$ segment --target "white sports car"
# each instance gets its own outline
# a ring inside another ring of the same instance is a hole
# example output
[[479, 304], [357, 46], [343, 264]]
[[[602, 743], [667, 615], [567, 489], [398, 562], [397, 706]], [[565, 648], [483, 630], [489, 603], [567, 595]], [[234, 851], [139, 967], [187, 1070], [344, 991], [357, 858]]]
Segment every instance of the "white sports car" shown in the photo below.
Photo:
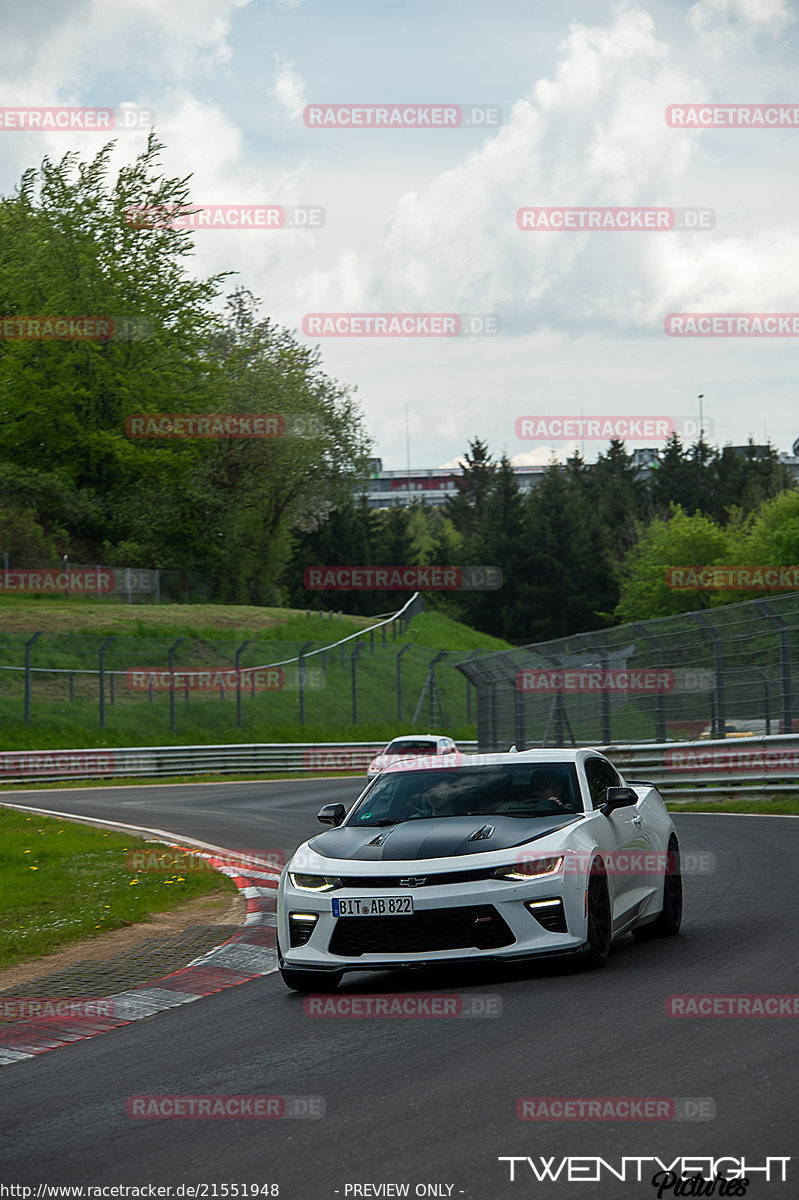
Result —
[[416, 761], [430, 757], [460, 754], [454, 741], [448, 737], [432, 735], [408, 735], [394, 738], [379, 755], [372, 759], [367, 769], [367, 778], [371, 780], [388, 766], [393, 766], [399, 761], [406, 759]]
[[639, 936], [676, 935], [682, 917], [682, 885], [677, 832], [658, 789], [650, 783], [625, 780], [599, 751], [585, 748], [486, 755], [389, 767], [368, 785], [347, 815], [344, 804], [326, 804], [318, 814], [319, 820], [334, 827], [301, 845], [281, 875], [278, 896], [278, 938], [281, 975], [290, 989], [310, 991], [338, 986], [344, 972], [503, 960], [512, 961], [552, 954], [579, 955], [588, 966], [604, 965], [613, 939], [629, 931]]

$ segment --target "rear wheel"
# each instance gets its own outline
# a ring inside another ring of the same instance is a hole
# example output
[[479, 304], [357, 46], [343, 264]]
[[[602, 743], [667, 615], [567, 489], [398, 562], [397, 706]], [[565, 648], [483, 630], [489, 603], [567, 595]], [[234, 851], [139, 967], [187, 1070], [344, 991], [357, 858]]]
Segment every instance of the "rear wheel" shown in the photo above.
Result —
[[291, 990], [303, 993], [321, 992], [326, 993], [334, 990], [339, 986], [344, 972], [331, 972], [308, 970], [303, 970], [281, 967], [280, 971], [283, 981]]
[[592, 865], [587, 888], [587, 945], [582, 957], [584, 967], [593, 968], [604, 966], [608, 961], [612, 936], [611, 906], [604, 863], [597, 859]]
[[666, 871], [664, 879], [663, 906], [655, 921], [643, 926], [633, 929], [633, 935], [640, 939], [645, 939], [677, 935], [680, 929], [683, 909], [683, 889], [680, 862], [679, 845], [673, 836], [668, 847]]

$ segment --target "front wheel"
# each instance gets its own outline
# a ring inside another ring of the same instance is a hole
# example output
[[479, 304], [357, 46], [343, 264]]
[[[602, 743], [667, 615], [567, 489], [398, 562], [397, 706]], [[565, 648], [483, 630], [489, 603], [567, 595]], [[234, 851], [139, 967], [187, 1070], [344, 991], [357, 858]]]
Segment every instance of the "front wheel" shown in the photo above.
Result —
[[596, 860], [592, 865], [587, 888], [587, 945], [582, 957], [582, 965], [588, 968], [603, 967], [608, 961], [612, 936], [611, 908], [605, 868], [601, 860]]
[[290, 990], [302, 993], [312, 993], [317, 992], [326, 993], [334, 990], [339, 986], [344, 972], [332, 972], [309, 970], [303, 970], [281, 967], [280, 971], [283, 981]]
[[683, 908], [683, 890], [680, 861], [680, 853], [677, 841], [672, 836], [668, 846], [666, 874], [664, 878], [663, 907], [655, 921], [632, 930], [633, 935], [639, 939], [646, 939], [676, 935], [680, 931]]

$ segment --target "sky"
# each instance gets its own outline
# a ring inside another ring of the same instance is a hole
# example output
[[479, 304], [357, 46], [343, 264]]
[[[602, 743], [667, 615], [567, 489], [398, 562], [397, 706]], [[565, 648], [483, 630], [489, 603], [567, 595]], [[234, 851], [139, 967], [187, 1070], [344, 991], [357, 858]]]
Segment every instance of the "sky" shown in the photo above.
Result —
[[[0, 107], [130, 105], [153, 109], [167, 175], [192, 176], [192, 200], [199, 205], [281, 205], [323, 210], [323, 223], [308, 228], [197, 229], [191, 269], [199, 276], [233, 269], [232, 282], [262, 298], [262, 312], [321, 350], [325, 372], [356, 391], [377, 454], [391, 470], [413, 468], [450, 466], [477, 436], [520, 465], [564, 458], [579, 445], [590, 462], [608, 441], [558, 437], [549, 420], [566, 417], [655, 418], [694, 440], [701, 401], [707, 438], [715, 444], [770, 441], [785, 452], [799, 435], [795, 336], [679, 336], [665, 333], [668, 314], [786, 314], [799, 311], [797, 6], [785, 0], [540, 5], [516, 0], [205, 0], [62, 0], [0, 1]], [[711, 210], [695, 229], [519, 229], [519, 209], [625, 206]], [[480, 336], [318, 336], [309, 316], [351, 314], [483, 314], [494, 331]], [[0, 194], [11, 194], [24, 169], [73, 149], [90, 159], [108, 134], [2, 129], [0, 133]], [[327, 112], [332, 105], [435, 106], [474, 113], [472, 124], [390, 128], [311, 126], [306, 105]], [[665, 120], [668, 106], [796, 105], [796, 125], [678, 128]], [[112, 161], [121, 167], [144, 147], [146, 131], [120, 131]], [[516, 435], [522, 416], [537, 420], [534, 439]], [[627, 442], [629, 447], [664, 444], [662, 437]]]

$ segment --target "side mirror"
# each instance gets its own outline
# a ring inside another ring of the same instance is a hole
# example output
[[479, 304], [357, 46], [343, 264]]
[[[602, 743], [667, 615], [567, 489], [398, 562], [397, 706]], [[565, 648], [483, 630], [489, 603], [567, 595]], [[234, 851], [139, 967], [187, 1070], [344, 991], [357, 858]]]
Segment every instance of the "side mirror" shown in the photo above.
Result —
[[328, 803], [321, 808], [317, 814], [317, 818], [321, 823], [333, 826], [337, 826], [341, 825], [346, 814], [346, 808], [344, 804], [340, 803]]
[[600, 811], [606, 816], [610, 816], [612, 812], [619, 808], [624, 807], [633, 806], [637, 803], [639, 798], [636, 792], [632, 788], [615, 786], [607, 788], [605, 804], [600, 807]]

